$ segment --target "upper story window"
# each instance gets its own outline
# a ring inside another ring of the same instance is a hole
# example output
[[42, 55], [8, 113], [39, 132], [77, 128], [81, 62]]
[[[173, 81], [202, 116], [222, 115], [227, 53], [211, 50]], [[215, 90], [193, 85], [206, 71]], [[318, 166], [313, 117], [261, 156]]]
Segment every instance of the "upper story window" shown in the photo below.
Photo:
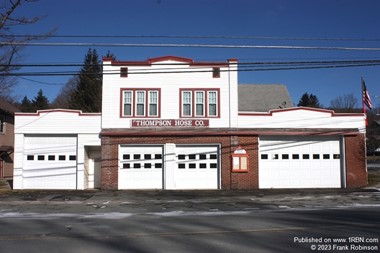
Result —
[[128, 77], [128, 68], [126, 67], [122, 67], [120, 70], [120, 77]]
[[213, 74], [213, 78], [220, 78], [220, 68], [218, 67], [214, 67], [212, 72]]
[[204, 91], [196, 91], [195, 93], [196, 107], [195, 112], [195, 116], [205, 116], [204, 113]]
[[144, 91], [136, 91], [136, 116], [145, 116], [145, 102], [146, 92]]
[[217, 97], [218, 95], [216, 91], [209, 91], [208, 94], [208, 115], [211, 116], [218, 116], [218, 99]]
[[182, 116], [187, 116], [191, 117], [192, 113], [192, 92], [190, 91], [183, 91], [182, 94]]
[[180, 89], [180, 101], [181, 105], [180, 106], [181, 110], [180, 111], [181, 117], [219, 117], [219, 89]]
[[159, 117], [160, 112], [159, 111], [160, 106], [159, 105], [160, 89], [122, 89], [121, 93], [122, 97], [121, 114], [122, 117]]

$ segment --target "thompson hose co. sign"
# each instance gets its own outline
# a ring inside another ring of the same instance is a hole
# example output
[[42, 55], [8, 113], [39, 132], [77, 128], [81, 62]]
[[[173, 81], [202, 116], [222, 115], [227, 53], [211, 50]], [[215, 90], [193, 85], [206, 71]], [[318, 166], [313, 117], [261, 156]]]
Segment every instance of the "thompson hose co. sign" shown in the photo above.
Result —
[[137, 119], [131, 121], [131, 126], [134, 127], [208, 127], [209, 125], [209, 120], [201, 119]]

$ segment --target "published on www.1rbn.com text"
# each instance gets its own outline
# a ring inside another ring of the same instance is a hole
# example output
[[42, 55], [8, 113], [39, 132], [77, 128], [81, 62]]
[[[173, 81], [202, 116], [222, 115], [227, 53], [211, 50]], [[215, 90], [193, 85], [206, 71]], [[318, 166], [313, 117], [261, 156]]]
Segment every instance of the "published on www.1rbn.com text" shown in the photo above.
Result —
[[322, 251], [331, 252], [335, 251], [337, 252], [341, 251], [374, 252], [379, 252], [379, 238], [373, 237], [294, 237], [293, 242], [296, 244], [300, 244], [309, 247], [313, 251]]

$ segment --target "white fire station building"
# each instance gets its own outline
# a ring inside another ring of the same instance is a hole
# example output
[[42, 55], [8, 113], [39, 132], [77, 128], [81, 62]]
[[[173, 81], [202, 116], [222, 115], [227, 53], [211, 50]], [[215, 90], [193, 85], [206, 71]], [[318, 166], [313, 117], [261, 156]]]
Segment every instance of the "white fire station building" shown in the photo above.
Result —
[[299, 107], [294, 107], [284, 85], [238, 85], [237, 69], [239, 64], [235, 58], [222, 62], [198, 62], [187, 58], [166, 56], [142, 61], [116, 61], [109, 58], [103, 59], [103, 93], [101, 114], [62, 109], [44, 110], [33, 113], [17, 113], [15, 121], [15, 136], [14, 189], [89, 189], [93, 188], [112, 189], [250, 189], [273, 188], [350, 188], [361, 187], [367, 184], [367, 175], [365, 159], [365, 115], [336, 113], [330, 110]]

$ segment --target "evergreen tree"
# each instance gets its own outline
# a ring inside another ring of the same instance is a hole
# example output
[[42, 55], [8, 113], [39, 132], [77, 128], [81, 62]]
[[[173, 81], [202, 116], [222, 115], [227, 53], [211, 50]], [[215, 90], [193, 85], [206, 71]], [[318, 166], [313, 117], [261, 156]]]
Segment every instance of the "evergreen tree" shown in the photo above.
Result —
[[108, 50], [106, 55], [103, 57], [108, 58], [110, 58], [114, 61], [118, 60], [117, 59], [115, 55], [109, 50]]
[[322, 107], [320, 103], [319, 104], [319, 100], [316, 95], [310, 94], [306, 93], [304, 93], [299, 101], [298, 105], [297, 106], [309, 107], [318, 108]]
[[24, 96], [24, 97], [21, 102], [20, 109], [21, 112], [34, 112], [33, 105], [32, 107], [32, 102], [29, 100], [27, 96]]
[[78, 82], [76, 87], [74, 90], [70, 99], [70, 109], [76, 109], [81, 110], [84, 112], [101, 112], [102, 83], [102, 69], [97, 52], [94, 48], [94, 50], [89, 49], [85, 57], [83, 67], [82, 67], [78, 78]]
[[39, 110], [48, 109], [49, 107], [49, 101], [47, 97], [43, 95], [43, 92], [41, 88], [38, 92], [36, 97], [32, 100], [32, 104], [33, 110]]

